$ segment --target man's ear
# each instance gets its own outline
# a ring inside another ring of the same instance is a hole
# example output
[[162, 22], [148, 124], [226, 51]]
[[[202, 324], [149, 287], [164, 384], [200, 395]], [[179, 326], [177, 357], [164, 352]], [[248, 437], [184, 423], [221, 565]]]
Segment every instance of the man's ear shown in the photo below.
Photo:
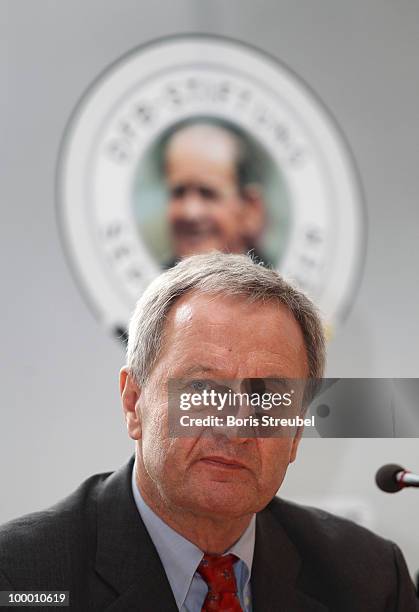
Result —
[[264, 228], [266, 220], [266, 213], [261, 188], [259, 185], [253, 184], [249, 184], [244, 189], [243, 198], [246, 208], [246, 212], [243, 227], [244, 233], [251, 244], [253, 244], [260, 236]]
[[298, 447], [304, 430], [304, 426], [302, 426], [297, 428], [297, 431], [295, 436], [292, 442], [292, 444], [289, 463], [291, 463], [295, 461], [297, 454]]
[[135, 440], [140, 440], [142, 431], [141, 424], [141, 417], [138, 402], [141, 392], [140, 388], [129, 371], [128, 367], [124, 366], [121, 370], [119, 380], [120, 392], [125, 419], [129, 436]]

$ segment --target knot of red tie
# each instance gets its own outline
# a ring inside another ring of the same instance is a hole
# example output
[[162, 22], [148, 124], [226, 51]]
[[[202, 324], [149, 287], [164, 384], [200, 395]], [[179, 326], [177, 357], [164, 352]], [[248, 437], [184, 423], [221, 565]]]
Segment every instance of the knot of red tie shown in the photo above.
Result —
[[202, 612], [213, 612], [217, 611], [228, 612], [242, 612], [242, 610], [238, 596], [236, 582], [233, 565], [238, 559], [234, 554], [223, 555], [211, 555], [205, 554], [197, 569], [198, 572], [208, 585], [208, 592], [202, 608]]

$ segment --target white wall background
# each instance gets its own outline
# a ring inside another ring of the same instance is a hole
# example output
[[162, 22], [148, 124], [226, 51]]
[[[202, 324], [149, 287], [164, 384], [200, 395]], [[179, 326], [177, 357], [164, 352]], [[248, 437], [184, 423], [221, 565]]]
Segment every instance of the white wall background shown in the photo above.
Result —
[[[417, 263], [419, 238], [418, 173], [419, 151], [419, 3], [408, 0], [317, 0], [258, 0], [179, 0], [146, 2], [142, 0], [0, 0], [1, 135], [1, 314], [0, 521], [47, 506], [65, 495], [91, 473], [116, 469], [129, 455], [132, 449], [125, 433], [117, 389], [117, 373], [123, 362], [123, 351], [115, 341], [107, 337], [86, 306], [69, 271], [59, 239], [55, 215], [54, 177], [58, 148], [65, 124], [81, 93], [106, 66], [131, 48], [160, 36], [189, 31], [223, 34], [254, 44], [285, 62], [313, 88], [337, 119], [352, 149], [363, 181], [369, 215], [369, 242], [365, 274], [351, 316], [329, 347], [329, 376], [412, 377], [419, 376], [419, 289]], [[377, 490], [372, 480], [377, 467], [386, 462], [399, 462], [419, 472], [419, 444], [416, 439], [388, 440], [306, 440], [280, 494], [325, 506], [352, 505], [376, 531], [397, 542], [405, 554], [412, 573], [419, 568], [419, 538], [417, 528], [419, 493], [410, 490], [390, 497]]]

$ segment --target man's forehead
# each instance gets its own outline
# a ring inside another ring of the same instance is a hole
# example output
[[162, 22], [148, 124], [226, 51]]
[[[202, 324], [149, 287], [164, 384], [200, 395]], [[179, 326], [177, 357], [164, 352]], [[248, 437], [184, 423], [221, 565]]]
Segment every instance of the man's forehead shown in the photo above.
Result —
[[175, 305], [173, 310], [173, 314], [174, 324], [178, 326], [185, 326], [192, 322], [194, 313], [193, 303], [192, 305], [189, 300], [186, 299]]
[[223, 129], [216, 126], [206, 125], [203, 124], [186, 127], [180, 130], [172, 136], [167, 146], [166, 159], [177, 157], [191, 153], [195, 155], [204, 156], [218, 162], [233, 161], [237, 152], [237, 146], [233, 136]]
[[[168, 314], [166, 323], [164, 344], [173, 354], [177, 352], [184, 363], [205, 363], [209, 368], [225, 370], [228, 365], [241, 364], [244, 368], [258, 359], [262, 361], [263, 376], [279, 373], [274, 369], [286, 363], [288, 369], [294, 367], [300, 370], [305, 370], [306, 362], [306, 352], [301, 329], [291, 313], [285, 306], [278, 302], [264, 304], [247, 302], [244, 296], [231, 296], [194, 291], [181, 297]], [[305, 375], [301, 371], [298, 376]]]
[[202, 291], [195, 289], [185, 294], [178, 299], [169, 312], [168, 320], [172, 319], [173, 325], [181, 327], [204, 319], [210, 324], [220, 324], [233, 321], [238, 327], [242, 327], [247, 319], [263, 319], [267, 323], [279, 329], [283, 328], [285, 323], [299, 330], [299, 325], [290, 310], [278, 300], [273, 299], [265, 302], [254, 300], [249, 300], [246, 295], [236, 294], [228, 294], [221, 291]]

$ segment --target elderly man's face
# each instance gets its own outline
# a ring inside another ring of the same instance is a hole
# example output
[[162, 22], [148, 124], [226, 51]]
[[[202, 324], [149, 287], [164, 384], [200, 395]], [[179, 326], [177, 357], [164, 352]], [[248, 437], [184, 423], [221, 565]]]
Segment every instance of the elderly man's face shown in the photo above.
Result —
[[205, 125], [198, 125], [185, 128], [173, 136], [166, 151], [166, 182], [169, 193], [169, 199], [167, 213], [174, 253], [178, 258], [214, 250], [236, 253], [247, 252], [249, 241], [259, 233], [263, 222], [263, 211], [257, 190], [249, 188], [245, 193], [239, 193], [235, 163], [237, 154], [235, 141], [227, 132], [219, 128]]
[[308, 374], [307, 358], [302, 333], [299, 326], [289, 311], [280, 304], [248, 304], [239, 297], [218, 297], [195, 292], [183, 296], [170, 311], [166, 325], [162, 353], [147, 383], [142, 389], [136, 408], [141, 424], [141, 432], [131, 436], [138, 438], [137, 461], [139, 465], [140, 485], [147, 498], [154, 497], [173, 510], [192, 512], [197, 515], [238, 517], [260, 510], [269, 502], [280, 486], [290, 462], [294, 460], [299, 437], [255, 438], [240, 438], [222, 434], [202, 435], [196, 438], [169, 438], [167, 419], [167, 378], [194, 377], [232, 379], [271, 377], [306, 378]]

